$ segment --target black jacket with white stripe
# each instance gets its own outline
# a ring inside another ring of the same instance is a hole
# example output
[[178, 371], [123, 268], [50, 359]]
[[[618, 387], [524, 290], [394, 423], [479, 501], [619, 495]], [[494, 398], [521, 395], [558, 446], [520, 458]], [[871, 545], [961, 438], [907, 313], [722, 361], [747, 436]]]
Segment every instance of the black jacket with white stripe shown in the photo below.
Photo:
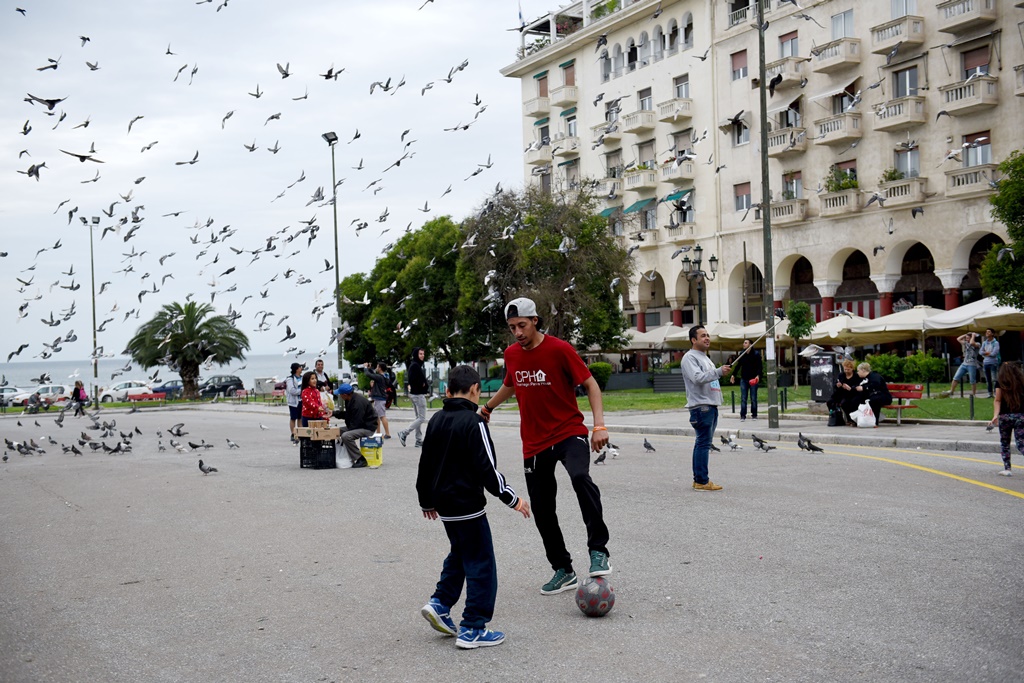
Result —
[[477, 413], [477, 404], [463, 398], [446, 398], [442, 410], [433, 415], [429, 422], [423, 441], [416, 485], [420, 506], [423, 511], [435, 510], [443, 521], [456, 521], [472, 519], [483, 515], [486, 502], [484, 494], [485, 489], [513, 509], [520, 499], [498, 470], [492, 441], [486, 423]]

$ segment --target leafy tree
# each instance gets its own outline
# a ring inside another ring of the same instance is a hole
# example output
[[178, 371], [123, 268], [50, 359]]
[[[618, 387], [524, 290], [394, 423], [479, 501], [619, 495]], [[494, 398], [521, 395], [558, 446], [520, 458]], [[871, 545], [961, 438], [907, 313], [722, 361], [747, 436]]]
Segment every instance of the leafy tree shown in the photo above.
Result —
[[815, 326], [815, 321], [809, 305], [805, 302], [800, 302], [791, 300], [786, 303], [786, 315], [788, 322], [787, 332], [794, 340], [794, 386], [799, 387], [798, 370], [799, 359], [798, 350], [799, 340], [809, 335]]
[[[1019, 258], [1024, 260], [1024, 155], [1017, 149], [998, 166], [1002, 178], [998, 181], [997, 192], [990, 197], [993, 217], [1006, 226], [1010, 241], [1008, 245], [994, 245], [981, 265], [980, 276], [983, 289], [1003, 305], [1024, 308], [1024, 269], [1014, 262]], [[998, 253], [1004, 247], [1012, 250], [1000, 259]]]
[[212, 305], [190, 301], [184, 304], [174, 303], [163, 306], [155, 316], [140, 327], [125, 348], [135, 362], [147, 369], [161, 364], [180, 375], [185, 398], [194, 398], [198, 395], [197, 386], [200, 365], [205, 363], [222, 364], [245, 358], [244, 352], [250, 348], [248, 337], [234, 325], [233, 319], [222, 315], [210, 315], [214, 310]]

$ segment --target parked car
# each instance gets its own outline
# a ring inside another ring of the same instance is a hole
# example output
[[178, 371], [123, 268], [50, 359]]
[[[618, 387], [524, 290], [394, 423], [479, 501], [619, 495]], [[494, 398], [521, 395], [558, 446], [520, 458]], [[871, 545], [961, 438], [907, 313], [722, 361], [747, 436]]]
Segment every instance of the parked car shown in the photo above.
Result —
[[0, 387], [0, 405], [8, 406], [13, 404], [11, 399], [16, 395], [23, 392], [25, 390], [12, 386], [8, 386], [4, 387]]
[[54, 384], [40, 385], [33, 389], [25, 390], [13, 395], [10, 399], [11, 403], [15, 405], [27, 406], [29, 397], [34, 393], [38, 392], [43, 403], [47, 405], [62, 405], [70, 399], [72, 387], [70, 385]]
[[158, 386], [153, 387], [153, 393], [164, 393], [167, 399], [181, 398], [183, 394], [183, 380], [170, 380]]
[[128, 396], [133, 395], [154, 393], [151, 386], [144, 382], [133, 380], [125, 380], [112, 385], [112, 386], [102, 389], [100, 393], [100, 401], [104, 403], [111, 402], [122, 402], [127, 400]]
[[219, 394], [226, 396], [232, 395], [238, 390], [244, 389], [243, 381], [238, 377], [230, 375], [221, 375], [211, 377], [199, 387], [199, 392], [201, 396], [210, 398]]

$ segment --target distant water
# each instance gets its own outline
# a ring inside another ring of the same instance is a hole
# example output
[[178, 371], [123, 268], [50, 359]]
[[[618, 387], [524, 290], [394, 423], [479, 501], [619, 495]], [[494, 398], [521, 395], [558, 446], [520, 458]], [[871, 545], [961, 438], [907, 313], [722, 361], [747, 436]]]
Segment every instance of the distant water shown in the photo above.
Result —
[[[91, 360], [69, 360], [52, 358], [44, 361], [18, 362], [0, 364], [0, 371], [10, 385], [26, 389], [37, 385], [32, 380], [44, 372], [48, 373], [53, 383], [64, 383], [73, 384], [74, 379], [69, 376], [77, 372], [86, 387], [91, 387], [93, 372]], [[282, 356], [274, 354], [249, 355], [245, 360], [222, 366], [215, 366], [209, 371], [200, 369], [200, 376], [204, 379], [214, 375], [225, 374], [238, 375], [248, 390], [254, 388], [256, 378], [277, 377], [279, 382], [288, 376], [291, 363], [296, 361], [293, 356]], [[131, 364], [132, 369], [117, 376], [113, 382], [129, 379], [151, 382], [150, 377], [159, 370], [157, 383], [180, 378], [175, 374], [162, 367], [157, 367], [147, 370], [132, 362], [130, 358], [103, 358], [98, 363], [99, 386], [104, 387], [112, 384], [111, 375]], [[327, 374], [337, 374], [335, 353], [324, 358]], [[306, 364], [311, 370], [316, 359], [312, 356], [305, 356], [297, 361]]]

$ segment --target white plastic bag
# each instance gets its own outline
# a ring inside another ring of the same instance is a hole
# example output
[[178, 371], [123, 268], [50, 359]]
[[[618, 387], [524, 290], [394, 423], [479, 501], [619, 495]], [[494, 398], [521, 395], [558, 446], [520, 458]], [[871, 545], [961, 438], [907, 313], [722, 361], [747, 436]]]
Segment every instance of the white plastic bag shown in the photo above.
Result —
[[851, 414], [851, 418], [856, 422], [858, 428], [872, 428], [876, 426], [875, 416], [869, 403], [865, 402], [859, 406], [859, 408]]

